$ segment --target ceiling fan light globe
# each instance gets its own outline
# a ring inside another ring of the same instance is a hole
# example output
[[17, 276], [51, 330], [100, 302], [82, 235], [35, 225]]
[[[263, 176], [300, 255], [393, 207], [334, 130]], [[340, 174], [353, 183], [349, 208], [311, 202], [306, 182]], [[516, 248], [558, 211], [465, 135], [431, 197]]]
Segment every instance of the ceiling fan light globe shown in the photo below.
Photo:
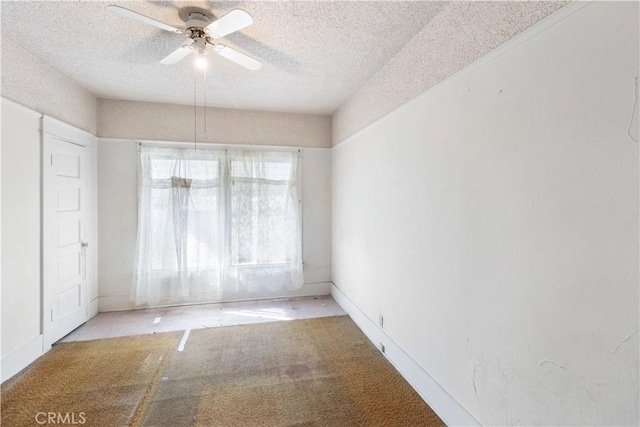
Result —
[[199, 55], [196, 55], [194, 62], [196, 68], [204, 70], [204, 69], [208, 68], [208, 63], [207, 59], [203, 56]]

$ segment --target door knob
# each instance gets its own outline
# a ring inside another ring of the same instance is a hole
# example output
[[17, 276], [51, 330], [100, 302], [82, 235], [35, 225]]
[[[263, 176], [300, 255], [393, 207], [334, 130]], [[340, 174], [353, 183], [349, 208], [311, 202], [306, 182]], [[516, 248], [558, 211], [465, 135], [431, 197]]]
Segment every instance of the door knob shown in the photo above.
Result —
[[81, 244], [81, 248], [87, 248], [89, 245], [89, 243], [87, 242], [82, 241]]

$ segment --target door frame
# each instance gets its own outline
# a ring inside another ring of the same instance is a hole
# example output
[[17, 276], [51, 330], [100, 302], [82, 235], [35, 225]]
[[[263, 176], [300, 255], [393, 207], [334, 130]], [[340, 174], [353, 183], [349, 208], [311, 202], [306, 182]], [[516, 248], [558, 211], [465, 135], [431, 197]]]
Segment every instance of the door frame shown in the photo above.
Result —
[[[53, 335], [51, 316], [54, 295], [52, 282], [51, 259], [54, 253], [51, 249], [55, 242], [50, 231], [55, 228], [56, 212], [48, 198], [53, 185], [51, 163], [51, 158], [56, 141], [62, 141], [83, 147], [87, 150], [83, 167], [86, 177], [82, 184], [86, 187], [86, 202], [83, 206], [83, 215], [87, 222], [86, 236], [81, 236], [89, 242], [89, 252], [85, 256], [83, 267], [86, 273], [82, 288], [85, 310], [84, 322], [93, 314], [90, 308], [91, 303], [88, 290], [90, 278], [94, 279], [96, 275], [95, 266], [97, 243], [97, 223], [95, 219], [97, 206], [92, 201], [95, 197], [96, 184], [95, 179], [95, 152], [97, 141], [96, 137], [86, 132], [48, 116], [43, 116], [41, 120], [41, 142], [42, 146], [41, 171], [42, 186], [41, 197], [42, 214], [41, 233], [41, 331], [44, 339], [43, 350], [47, 351], [56, 340], [60, 338]], [[88, 262], [89, 256], [93, 262]]]

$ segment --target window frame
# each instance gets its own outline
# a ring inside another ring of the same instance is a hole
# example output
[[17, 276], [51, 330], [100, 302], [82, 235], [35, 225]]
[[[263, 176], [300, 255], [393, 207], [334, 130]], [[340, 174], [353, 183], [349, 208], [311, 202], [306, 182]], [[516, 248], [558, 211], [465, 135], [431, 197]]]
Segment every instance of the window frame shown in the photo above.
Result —
[[[197, 150], [211, 150], [224, 151], [223, 161], [218, 161], [218, 174], [221, 185], [221, 197], [225, 200], [223, 211], [223, 221], [231, 222], [231, 187], [233, 183], [230, 170], [230, 151], [270, 151], [297, 152], [296, 174], [294, 180], [296, 191], [300, 229], [300, 254], [304, 263], [304, 228], [303, 177], [303, 153], [301, 148], [293, 147], [281, 147], [244, 145], [233, 146], [210, 143], [205, 147], [198, 146]], [[140, 159], [140, 147], [144, 146], [156, 148], [193, 148], [193, 144], [174, 142], [138, 142], [137, 158], [137, 171], [138, 185], [137, 190], [138, 210], [142, 201], [140, 189], [143, 184], [142, 167]], [[231, 253], [231, 228], [229, 227], [225, 235], [223, 245], [225, 253], [226, 264], [231, 267], [245, 269], [284, 266], [288, 265], [289, 261], [274, 263], [233, 263]], [[156, 156], [171, 159], [170, 155], [165, 154]], [[137, 228], [139, 219], [137, 215]]]

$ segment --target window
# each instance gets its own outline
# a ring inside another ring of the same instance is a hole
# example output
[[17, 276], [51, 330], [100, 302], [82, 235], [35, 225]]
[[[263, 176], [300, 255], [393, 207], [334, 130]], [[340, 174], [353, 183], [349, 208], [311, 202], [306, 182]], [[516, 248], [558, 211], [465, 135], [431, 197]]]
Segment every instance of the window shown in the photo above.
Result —
[[298, 197], [290, 194], [290, 185], [293, 174], [291, 163], [280, 159], [257, 159], [245, 155], [242, 159], [232, 158], [230, 162], [231, 196], [231, 262], [234, 266], [285, 264], [290, 263], [294, 251], [291, 245], [296, 243], [286, 237], [295, 229], [295, 216], [290, 202]]
[[302, 286], [300, 208], [296, 183], [297, 153], [292, 151], [217, 150], [170, 149], [142, 146], [140, 156], [140, 195], [137, 263], [132, 295], [137, 305], [145, 304], [154, 305], [181, 302], [218, 301], [239, 290], [254, 292], [267, 289], [274, 290], [284, 286], [295, 288]]

